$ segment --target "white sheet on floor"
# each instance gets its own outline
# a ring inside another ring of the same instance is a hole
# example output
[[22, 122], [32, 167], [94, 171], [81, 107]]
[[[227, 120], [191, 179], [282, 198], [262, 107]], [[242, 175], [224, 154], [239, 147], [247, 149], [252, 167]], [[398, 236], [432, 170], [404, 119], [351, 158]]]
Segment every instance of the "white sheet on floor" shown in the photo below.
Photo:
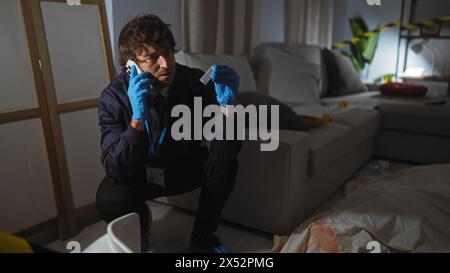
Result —
[[371, 241], [378, 241], [381, 245], [381, 252], [450, 252], [450, 164], [414, 167], [402, 170], [396, 173], [386, 175], [375, 181], [357, 188], [329, 210], [298, 227], [289, 238], [282, 238], [275, 247], [275, 251], [286, 252], [369, 252], [366, 245]]

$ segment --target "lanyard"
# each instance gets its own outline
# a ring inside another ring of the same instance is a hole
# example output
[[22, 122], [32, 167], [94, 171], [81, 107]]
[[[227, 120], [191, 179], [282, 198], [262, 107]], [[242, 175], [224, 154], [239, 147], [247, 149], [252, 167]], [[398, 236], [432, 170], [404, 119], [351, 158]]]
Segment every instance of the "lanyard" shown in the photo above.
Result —
[[[167, 131], [168, 119], [167, 111], [166, 110], [165, 116], [163, 120], [165, 124], [163, 129], [160, 134], [157, 142], [152, 141], [154, 140], [152, 133], [151, 128], [148, 121], [149, 119], [149, 110], [147, 113], [147, 118], [145, 122], [145, 127], [147, 132], [150, 137], [151, 142], [150, 140], [149, 150], [150, 154], [155, 158], [159, 150], [159, 148], [162, 144], [163, 143], [166, 132]], [[156, 118], [159, 119], [159, 117]]]
[[[156, 157], [157, 154], [159, 150], [159, 148], [162, 144], [163, 143], [169, 121], [168, 109], [167, 100], [167, 96], [163, 95], [162, 93], [166, 89], [163, 89], [160, 93], [155, 96], [151, 96], [156, 100], [158, 96], [160, 96], [164, 97], [166, 101], [163, 106], [165, 110], [163, 119], [161, 119], [160, 119], [159, 114], [157, 109], [155, 107], [154, 111], [156, 115], [156, 121], [158, 125], [159, 128], [164, 128], [160, 132], [159, 138], [157, 142], [156, 142], [152, 133], [151, 126], [153, 126], [153, 124], [149, 124], [150, 116], [150, 115], [154, 115], [151, 112], [150, 107], [148, 110], [146, 114], [147, 119], [146, 119], [145, 123], [145, 127], [149, 137], [149, 150], [150, 156]], [[164, 124], [159, 124], [161, 120]]]
[[[149, 147], [151, 155], [157, 156], [155, 155], [159, 152], [159, 148], [163, 142], [167, 129], [167, 127], [164, 127], [160, 134], [158, 141], [158, 142], [151, 141], [150, 145], [149, 146], [151, 147]], [[147, 132], [153, 141], [153, 137], [149, 126], [148, 119], [145, 123], [145, 125]]]

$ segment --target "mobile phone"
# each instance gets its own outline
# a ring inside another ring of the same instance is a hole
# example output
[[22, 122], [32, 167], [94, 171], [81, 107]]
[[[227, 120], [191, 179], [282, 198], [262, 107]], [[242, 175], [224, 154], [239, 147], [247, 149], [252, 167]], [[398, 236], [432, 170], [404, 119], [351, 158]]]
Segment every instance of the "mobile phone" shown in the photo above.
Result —
[[[134, 66], [135, 66], [136, 70], [138, 74], [138, 75], [142, 73], [143, 73], [143, 71], [133, 60], [129, 59], [126, 64], [126, 70], [127, 74], [131, 77], [131, 67]], [[159, 82], [158, 81], [156, 77], [150, 73], [150, 77], [153, 81], [152, 87], [157, 87]]]
[[126, 64], [126, 70], [127, 74], [131, 77], [131, 67], [133, 66], [135, 67], [137, 72], [139, 73], [137, 74], [143, 73], [142, 69], [136, 64], [133, 60], [129, 59]]

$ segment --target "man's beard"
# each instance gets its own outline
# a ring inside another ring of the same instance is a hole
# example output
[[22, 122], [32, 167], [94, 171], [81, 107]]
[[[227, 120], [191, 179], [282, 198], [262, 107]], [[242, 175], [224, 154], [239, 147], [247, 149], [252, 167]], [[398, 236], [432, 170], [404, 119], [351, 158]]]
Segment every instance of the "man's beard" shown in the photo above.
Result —
[[[172, 83], [174, 76], [174, 71], [171, 71], [165, 68], [161, 68], [163, 69], [159, 69], [155, 74], [155, 77], [157, 81], [157, 85], [161, 87], [166, 87], [172, 84]], [[167, 82], [162, 82], [157, 79], [162, 76], [166, 76], [170, 77], [169, 81]]]

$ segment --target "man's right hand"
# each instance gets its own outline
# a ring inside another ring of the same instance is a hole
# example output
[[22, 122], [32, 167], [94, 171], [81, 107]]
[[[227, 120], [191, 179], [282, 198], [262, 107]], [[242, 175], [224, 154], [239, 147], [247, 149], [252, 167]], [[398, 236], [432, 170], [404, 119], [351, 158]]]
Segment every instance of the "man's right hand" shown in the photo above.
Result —
[[150, 86], [153, 82], [149, 72], [145, 72], [138, 75], [136, 68], [133, 66], [131, 69], [131, 74], [129, 84], [128, 92], [127, 92], [131, 105], [133, 114], [132, 115], [132, 119], [141, 123], [142, 123], [146, 120], [148, 111], [147, 99], [147, 95], [152, 91]]

